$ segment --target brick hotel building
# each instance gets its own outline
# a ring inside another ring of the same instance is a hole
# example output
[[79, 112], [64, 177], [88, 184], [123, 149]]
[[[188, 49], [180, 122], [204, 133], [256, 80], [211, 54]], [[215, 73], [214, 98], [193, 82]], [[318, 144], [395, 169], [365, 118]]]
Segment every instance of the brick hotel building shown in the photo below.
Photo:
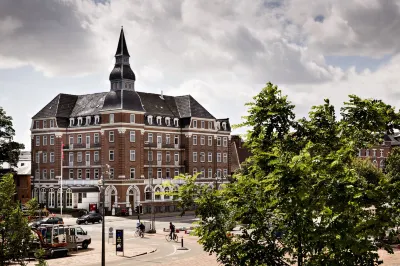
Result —
[[[213, 187], [216, 179], [222, 178], [222, 183], [231, 173], [231, 131], [229, 119], [217, 119], [190, 95], [178, 96], [170, 96], [136, 91], [135, 83], [136, 77], [129, 64], [129, 54], [122, 28], [115, 57], [115, 65], [109, 76], [110, 91], [83, 95], [59, 94], [32, 118], [31, 132], [32, 146], [32, 171], [34, 183], [33, 196], [40, 194], [40, 199], [49, 207], [60, 207], [61, 191], [59, 176], [63, 178], [63, 206], [67, 208], [88, 208], [90, 203], [99, 203], [99, 182], [108, 164], [110, 175], [105, 175], [105, 204], [107, 212], [115, 214], [116, 208], [128, 208], [131, 214], [135, 206], [142, 205], [145, 212], [150, 212], [151, 188], [154, 192], [155, 212], [166, 212], [175, 210], [173, 198], [156, 193], [176, 189], [180, 182], [173, 180], [173, 186], [168, 188], [161, 186], [162, 182], [181, 173], [195, 174], [200, 173], [198, 181]], [[153, 189], [150, 185], [149, 176], [153, 176]], [[62, 149], [64, 156], [62, 160]]]

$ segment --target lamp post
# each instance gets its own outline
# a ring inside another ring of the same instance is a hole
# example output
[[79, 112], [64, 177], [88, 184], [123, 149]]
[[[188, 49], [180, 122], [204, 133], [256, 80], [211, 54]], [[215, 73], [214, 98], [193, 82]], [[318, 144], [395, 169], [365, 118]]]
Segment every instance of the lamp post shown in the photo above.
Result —
[[105, 266], [105, 182], [104, 175], [107, 174], [108, 176], [110, 167], [107, 163], [106, 166], [107, 170], [105, 172], [103, 168], [103, 170], [102, 177], [101, 175], [101, 180], [99, 180], [99, 185], [101, 189], [101, 193], [102, 211], [102, 257], [101, 261], [102, 261], [101, 265], [104, 266]]
[[[150, 159], [148, 155], [149, 167], [149, 172], [148, 170], [149, 175], [149, 179], [151, 191], [151, 228], [154, 233], [155, 233], [156, 228], [155, 227], [155, 215], [154, 204], [154, 200], [153, 181], [153, 175], [152, 166], [153, 154], [150, 161]], [[148, 145], [149, 149], [149, 154], [152, 152], [150, 142], [147, 141], [143, 143], [146, 145]], [[151, 173], [150, 171], [151, 168]]]
[[42, 152], [43, 151], [38, 151], [39, 156], [38, 156], [37, 160], [38, 158], [38, 168], [39, 172], [38, 177], [39, 182], [38, 187], [38, 194], [39, 210], [39, 216], [40, 220], [42, 218], [41, 211], [41, 201], [40, 197], [41, 191], [41, 177], [40, 164], [40, 160]]

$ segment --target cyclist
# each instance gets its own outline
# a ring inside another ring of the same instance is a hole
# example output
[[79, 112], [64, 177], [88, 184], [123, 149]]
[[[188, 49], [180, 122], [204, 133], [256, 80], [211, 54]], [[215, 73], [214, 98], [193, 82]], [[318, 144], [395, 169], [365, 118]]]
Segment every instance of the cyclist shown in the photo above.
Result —
[[170, 237], [173, 241], [174, 238], [175, 232], [175, 225], [172, 224], [172, 222], [170, 222], [170, 227], [169, 225], [170, 231]]
[[144, 235], [145, 227], [145, 225], [141, 222], [137, 228], [138, 229], [139, 229], [142, 235]]

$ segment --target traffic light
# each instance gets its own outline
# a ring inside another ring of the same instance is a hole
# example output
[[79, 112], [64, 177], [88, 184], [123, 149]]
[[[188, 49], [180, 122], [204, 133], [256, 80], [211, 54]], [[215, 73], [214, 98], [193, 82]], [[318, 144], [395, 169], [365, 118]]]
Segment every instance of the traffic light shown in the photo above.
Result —
[[141, 204], [139, 207], [138, 205], [139, 209], [139, 213], [143, 213]]
[[135, 209], [135, 213], [139, 213], [139, 206], [136, 206]]

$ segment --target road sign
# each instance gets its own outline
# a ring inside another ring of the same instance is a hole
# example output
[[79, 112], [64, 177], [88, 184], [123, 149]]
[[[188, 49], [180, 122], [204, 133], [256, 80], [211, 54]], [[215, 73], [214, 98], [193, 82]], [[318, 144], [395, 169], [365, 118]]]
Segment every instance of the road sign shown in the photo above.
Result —
[[110, 233], [113, 232], [113, 227], [110, 227], [109, 230]]
[[109, 238], [113, 238], [113, 232], [109, 232]]
[[119, 252], [123, 252], [124, 254], [124, 242], [123, 229], [117, 229], [116, 232], [116, 253]]

